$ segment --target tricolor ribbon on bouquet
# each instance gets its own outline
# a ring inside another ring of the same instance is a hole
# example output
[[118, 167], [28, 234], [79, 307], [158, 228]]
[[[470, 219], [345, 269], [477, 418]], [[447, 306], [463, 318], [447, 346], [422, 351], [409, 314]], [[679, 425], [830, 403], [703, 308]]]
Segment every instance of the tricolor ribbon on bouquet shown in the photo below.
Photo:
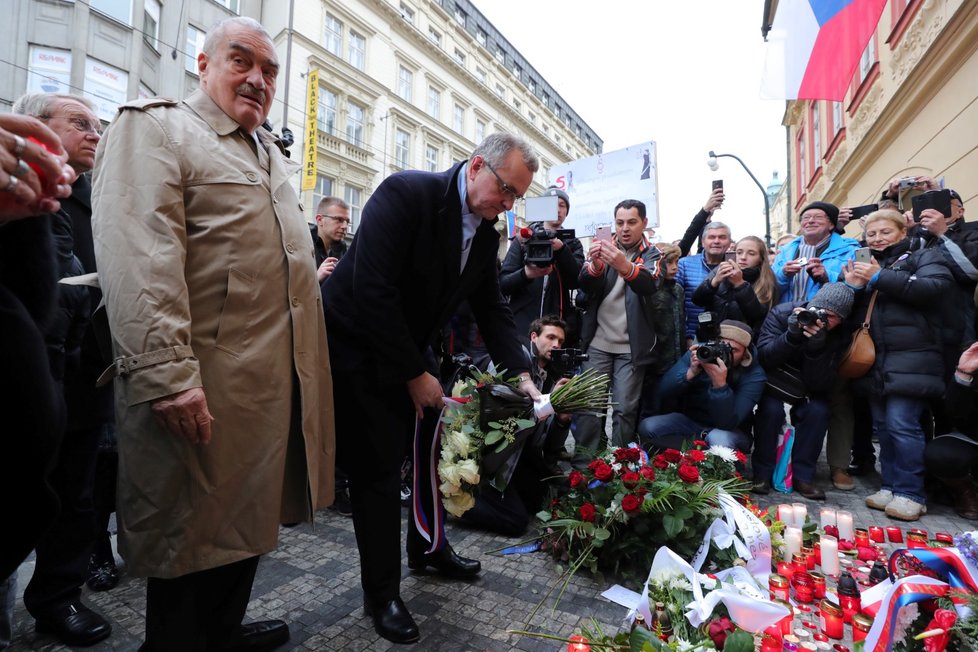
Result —
[[[864, 642], [864, 651], [869, 652], [885, 652], [892, 649], [895, 624], [901, 608], [913, 603], [947, 595], [951, 588], [949, 584], [937, 579], [921, 575], [913, 575], [899, 579], [888, 587], [880, 603], [873, 625]], [[868, 591], [862, 595], [867, 597]]]
[[[414, 522], [418, 532], [430, 545], [426, 553], [438, 552], [443, 546], [445, 539], [444, 527], [445, 515], [439, 486], [438, 463], [440, 459], [441, 442], [445, 427], [444, 417], [447, 411], [456, 409], [467, 401], [451, 397], [444, 397], [443, 401], [445, 405], [439, 415], [429, 451], [422, 451], [420, 431], [422, 424], [422, 419], [416, 419], [414, 442], [414, 458], [416, 462], [413, 469], [413, 483], [412, 493]], [[421, 502], [421, 485], [426, 482], [430, 483], [433, 500], [433, 514], [427, 516]]]
[[648, 595], [648, 582], [659, 575], [684, 575], [691, 585], [694, 600], [685, 606], [687, 620], [696, 627], [709, 619], [718, 603], [723, 602], [731, 618], [741, 629], [755, 633], [762, 631], [788, 615], [789, 611], [783, 606], [768, 600], [747, 569], [736, 567], [720, 572], [715, 577], [722, 582], [722, 587], [709, 591], [704, 595], [702, 582], [706, 581], [715, 584], [713, 579], [696, 571], [691, 565], [667, 547], [659, 548], [653, 561], [648, 578], [643, 588], [642, 598], [636, 609], [647, 619], [651, 618]]
[[957, 589], [974, 593], [978, 593], [978, 568], [955, 547], [947, 548], [911, 548], [898, 550], [891, 556], [889, 564], [891, 576], [893, 574], [897, 558], [901, 555], [914, 557], [931, 570], [942, 576], [946, 576], [951, 587]]

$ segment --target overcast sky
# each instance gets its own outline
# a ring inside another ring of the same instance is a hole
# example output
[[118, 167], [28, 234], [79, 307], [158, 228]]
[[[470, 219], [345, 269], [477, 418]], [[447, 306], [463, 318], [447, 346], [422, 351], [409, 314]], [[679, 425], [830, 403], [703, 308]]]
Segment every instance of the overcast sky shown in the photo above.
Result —
[[785, 129], [781, 125], [785, 102], [758, 99], [765, 47], [760, 30], [763, 2], [742, 0], [564, 0], [560, 3], [529, 0], [473, 0], [477, 7], [604, 141], [604, 151], [609, 152], [652, 139], [658, 145], [658, 177], [662, 240], [680, 238], [693, 215], [709, 196], [712, 178], [723, 178], [727, 201], [715, 218], [730, 224], [735, 238], [764, 232], [763, 196], [735, 159], [721, 158], [719, 171], [711, 173], [706, 163], [708, 150], [739, 155], [765, 188], [776, 169], [783, 180], [786, 169]]

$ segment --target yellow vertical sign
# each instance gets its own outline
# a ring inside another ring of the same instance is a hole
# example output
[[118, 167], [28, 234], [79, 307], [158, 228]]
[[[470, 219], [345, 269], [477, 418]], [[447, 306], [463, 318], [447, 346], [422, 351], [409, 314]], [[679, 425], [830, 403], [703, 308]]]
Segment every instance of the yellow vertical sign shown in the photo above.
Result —
[[314, 189], [317, 181], [317, 138], [318, 124], [317, 120], [318, 106], [318, 84], [319, 70], [311, 70], [308, 76], [304, 153], [304, 165], [301, 188], [304, 191]]

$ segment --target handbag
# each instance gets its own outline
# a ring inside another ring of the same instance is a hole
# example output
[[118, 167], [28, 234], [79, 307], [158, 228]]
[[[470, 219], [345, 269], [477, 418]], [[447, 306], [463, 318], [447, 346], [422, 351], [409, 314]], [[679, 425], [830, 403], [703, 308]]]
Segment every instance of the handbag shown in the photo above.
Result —
[[790, 365], [785, 364], [774, 370], [767, 372], [767, 376], [765, 392], [783, 402], [794, 405], [802, 401], [806, 395], [805, 389], [800, 370]]
[[871, 369], [875, 362], [876, 355], [875, 346], [870, 333], [870, 322], [878, 291], [877, 289], [872, 295], [865, 318], [861, 326], [853, 334], [851, 342], [846, 352], [843, 356], [838, 371], [839, 375], [843, 377], [853, 379], [862, 377]]

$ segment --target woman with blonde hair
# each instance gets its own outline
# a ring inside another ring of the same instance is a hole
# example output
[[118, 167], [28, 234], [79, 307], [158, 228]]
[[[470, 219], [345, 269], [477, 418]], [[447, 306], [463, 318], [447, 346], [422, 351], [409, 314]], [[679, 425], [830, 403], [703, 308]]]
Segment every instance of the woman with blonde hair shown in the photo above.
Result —
[[865, 376], [854, 381], [853, 389], [867, 398], [872, 416], [873, 430], [880, 443], [881, 489], [864, 500], [869, 507], [883, 510], [889, 517], [909, 521], [916, 520], [927, 511], [924, 489], [924, 459], [925, 437], [919, 420], [930, 399], [942, 396], [945, 388], [942, 337], [943, 302], [956, 296], [952, 273], [939, 247], [929, 247], [910, 252], [911, 243], [903, 215], [894, 210], [879, 210], [869, 215], [865, 224], [865, 240], [872, 254], [869, 262], [849, 261], [843, 271], [846, 283], [857, 291], [857, 308], [852, 312], [856, 322], [864, 321], [871, 303], [870, 330], [876, 353], [874, 365]]
[[716, 267], [713, 271], [695, 290], [692, 297], [694, 303], [717, 315], [720, 320], [731, 319], [747, 323], [756, 336], [770, 308], [777, 303], [779, 291], [770, 263], [767, 247], [761, 239], [755, 236], [747, 236], [736, 242], [734, 260], [726, 260]]

